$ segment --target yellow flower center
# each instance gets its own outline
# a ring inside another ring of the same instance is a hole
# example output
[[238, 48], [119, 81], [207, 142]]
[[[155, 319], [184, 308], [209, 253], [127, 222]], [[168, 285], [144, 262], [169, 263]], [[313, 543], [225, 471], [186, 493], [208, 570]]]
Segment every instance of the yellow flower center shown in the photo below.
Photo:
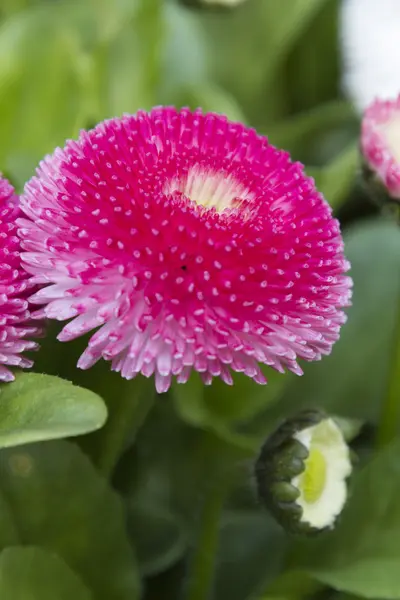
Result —
[[325, 486], [326, 480], [326, 475], [327, 467], [325, 458], [321, 451], [315, 448], [312, 448], [308, 457], [305, 462], [305, 470], [300, 479], [300, 489], [306, 502], [311, 504], [317, 502], [321, 496]]
[[227, 209], [239, 205], [241, 200], [250, 200], [253, 196], [244, 185], [231, 176], [223, 172], [214, 172], [204, 169], [199, 166], [193, 166], [184, 177], [175, 179], [167, 183], [164, 193], [172, 193], [177, 190], [182, 193], [197, 204], [203, 206], [208, 209], [213, 208], [220, 213]]

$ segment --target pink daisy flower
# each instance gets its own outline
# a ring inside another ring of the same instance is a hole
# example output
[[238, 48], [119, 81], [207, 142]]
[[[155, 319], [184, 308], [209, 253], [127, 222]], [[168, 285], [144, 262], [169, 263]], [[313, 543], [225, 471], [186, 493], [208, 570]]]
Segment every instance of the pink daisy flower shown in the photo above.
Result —
[[27, 218], [19, 220], [24, 264], [34, 283], [43, 285], [30, 301], [45, 305], [36, 316], [60, 320], [72, 319], [58, 336], [61, 341], [71, 340], [98, 327], [77, 365], [86, 370], [101, 358], [112, 361], [112, 368], [127, 378], [155, 375], [157, 391], [164, 392], [169, 388], [173, 374], [179, 382], [186, 382], [192, 370], [199, 372], [207, 385], [216, 376], [232, 384], [231, 370], [244, 373], [260, 383], [266, 382], [258, 364], [302, 374], [296, 358], [313, 361], [330, 352], [345, 318], [341, 308], [349, 304], [351, 280], [342, 274], [350, 267], [343, 256], [343, 244], [338, 224], [326, 203], [298, 163], [291, 163], [288, 154], [275, 148], [253, 130], [214, 114], [163, 107], [103, 122], [45, 159], [23, 193], [22, 208]]
[[34, 362], [22, 356], [23, 351], [36, 349], [38, 344], [26, 338], [39, 335], [40, 331], [36, 324], [32, 324], [30, 316], [28, 299], [32, 286], [29, 280], [28, 275], [21, 265], [20, 252], [20, 241], [17, 234], [16, 220], [21, 214], [19, 207], [19, 201], [12, 186], [0, 175], [0, 236], [1, 240], [0, 251], [0, 381], [5, 382], [14, 380], [14, 376], [8, 367], [13, 366], [21, 368], [30, 368]]
[[375, 100], [366, 110], [363, 115], [361, 133], [361, 150], [369, 168], [384, 185], [391, 197], [395, 199], [400, 199], [400, 96], [395, 100]]

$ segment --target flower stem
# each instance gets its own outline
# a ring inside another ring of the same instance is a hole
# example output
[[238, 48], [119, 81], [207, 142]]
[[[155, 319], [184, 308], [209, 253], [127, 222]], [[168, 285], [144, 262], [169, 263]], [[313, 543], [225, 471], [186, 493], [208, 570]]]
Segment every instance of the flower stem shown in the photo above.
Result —
[[226, 495], [226, 486], [217, 484], [209, 490], [205, 498], [199, 524], [199, 537], [190, 568], [190, 572], [186, 592], [186, 600], [207, 600], [210, 596], [212, 585], [218, 545], [220, 519]]
[[[382, 408], [381, 417], [377, 434], [377, 446], [381, 447], [391, 441], [396, 435], [398, 429], [400, 413], [400, 303], [397, 311], [396, 322], [394, 331], [392, 351], [391, 355], [393, 358], [390, 368], [388, 385], [386, 397]], [[399, 298], [400, 294], [396, 296]]]
[[151, 378], [147, 379], [138, 376], [132, 383], [132, 393], [127, 397], [117, 398], [118, 406], [114, 405], [108, 422], [104, 430], [104, 435], [102, 445], [98, 459], [98, 466], [101, 472], [108, 477], [110, 477], [119, 459], [125, 450], [128, 443], [133, 441], [137, 433], [144, 422], [148, 414], [153, 406], [156, 395], [154, 389], [154, 382]]

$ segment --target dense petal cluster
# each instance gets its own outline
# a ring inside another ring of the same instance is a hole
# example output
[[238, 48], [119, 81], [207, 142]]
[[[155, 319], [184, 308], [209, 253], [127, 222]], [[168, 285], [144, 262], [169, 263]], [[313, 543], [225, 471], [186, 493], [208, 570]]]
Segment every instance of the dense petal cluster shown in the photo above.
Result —
[[351, 280], [343, 274], [348, 269], [338, 223], [300, 164], [291, 162], [287, 153], [277, 150], [254, 131], [218, 115], [163, 107], [106, 121], [67, 144], [42, 162], [36, 176], [27, 184], [21, 202], [26, 218], [19, 220], [25, 268], [33, 275], [33, 282], [43, 286], [30, 300], [43, 306], [36, 316], [69, 321], [58, 338], [66, 342], [98, 327], [77, 365], [86, 370], [103, 356], [123, 377], [132, 378], [138, 373], [155, 376], [158, 392], [167, 390], [174, 374], [179, 382], [185, 382], [193, 369], [201, 373], [206, 384], [216, 376], [231, 384], [230, 370], [242, 372], [261, 383], [265, 380], [258, 363], [302, 374], [296, 359], [315, 360], [330, 352], [345, 318], [341, 308], [349, 304]]
[[362, 152], [369, 168], [379, 179], [383, 184], [390, 196], [396, 199], [400, 199], [400, 96], [394, 100], [376, 100], [365, 110], [362, 122], [361, 145]]
[[37, 344], [27, 338], [40, 334], [36, 323], [32, 323], [30, 316], [28, 298], [32, 287], [27, 274], [21, 265], [20, 252], [20, 241], [17, 234], [16, 219], [20, 216], [19, 201], [8, 181], [0, 175], [0, 315], [0, 381], [11, 381], [15, 378], [8, 367], [13, 366], [24, 368], [32, 367], [32, 361], [22, 356], [23, 351], [36, 349]]

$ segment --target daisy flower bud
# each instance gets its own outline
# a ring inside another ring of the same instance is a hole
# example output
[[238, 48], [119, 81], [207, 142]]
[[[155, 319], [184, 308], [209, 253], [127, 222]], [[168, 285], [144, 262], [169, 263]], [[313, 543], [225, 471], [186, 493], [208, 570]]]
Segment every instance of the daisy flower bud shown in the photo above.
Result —
[[199, 372], [207, 385], [217, 376], [232, 384], [231, 371], [241, 372], [261, 383], [265, 383], [260, 362], [282, 372], [285, 368], [301, 375], [297, 357], [311, 362], [330, 352], [346, 316], [341, 309], [349, 304], [351, 281], [344, 273], [350, 267], [343, 255], [343, 245], [338, 222], [332, 217], [330, 208], [298, 163], [292, 163], [287, 153], [276, 149], [254, 131], [219, 115], [160, 107], [152, 110], [105, 121], [45, 159], [26, 186], [21, 202], [26, 218], [19, 220], [24, 266], [41, 288], [30, 300], [43, 306], [36, 315], [62, 321], [72, 319], [58, 336], [61, 341], [71, 340], [97, 328], [77, 366], [87, 369], [101, 358], [112, 361], [112, 368], [128, 379], [139, 373], [155, 377], [158, 392], [167, 391], [174, 375], [180, 383], [187, 381], [192, 370]]
[[400, 200], [400, 96], [395, 100], [375, 100], [366, 110], [363, 115], [361, 133], [361, 149], [365, 161], [364, 172], [366, 181], [372, 186], [373, 196], [381, 187], [393, 200]]
[[255, 467], [255, 472], [259, 497], [285, 529], [294, 533], [316, 533], [324, 529], [333, 527], [336, 519], [344, 507], [347, 496], [347, 479], [352, 469], [350, 450], [339, 427], [335, 421], [318, 411], [305, 411], [293, 419], [287, 421], [273, 433], [263, 446]]
[[0, 381], [4, 382], [14, 380], [14, 376], [8, 367], [30, 368], [33, 363], [22, 355], [24, 351], [36, 349], [37, 344], [29, 339], [40, 334], [39, 327], [31, 322], [28, 299], [32, 286], [25, 271], [21, 266], [20, 251], [20, 241], [17, 234], [16, 220], [20, 215], [19, 202], [13, 188], [6, 179], [0, 175], [0, 232], [1, 242], [0, 253], [1, 257], [0, 268]]

